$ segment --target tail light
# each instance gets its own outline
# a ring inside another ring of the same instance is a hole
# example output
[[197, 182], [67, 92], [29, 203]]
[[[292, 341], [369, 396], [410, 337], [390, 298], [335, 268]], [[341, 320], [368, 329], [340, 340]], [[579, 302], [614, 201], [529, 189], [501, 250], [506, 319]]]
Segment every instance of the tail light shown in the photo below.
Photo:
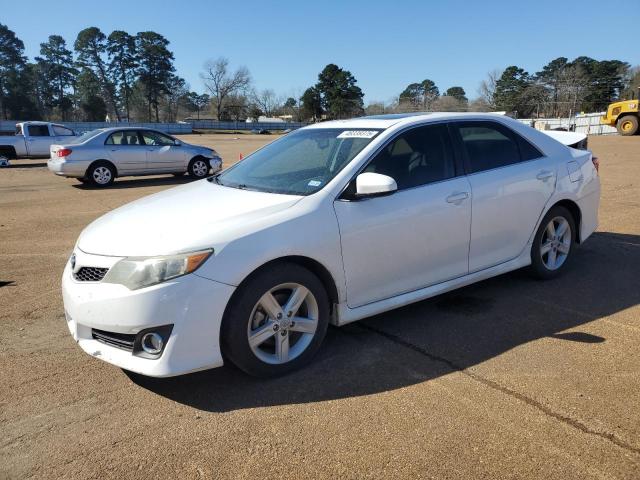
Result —
[[72, 152], [72, 150], [67, 148], [65, 148], [57, 151], [57, 157], [65, 157], [71, 154]]
[[598, 157], [594, 156], [592, 156], [592, 161], [595, 168], [598, 173], [599, 173], [599, 167], [600, 163]]

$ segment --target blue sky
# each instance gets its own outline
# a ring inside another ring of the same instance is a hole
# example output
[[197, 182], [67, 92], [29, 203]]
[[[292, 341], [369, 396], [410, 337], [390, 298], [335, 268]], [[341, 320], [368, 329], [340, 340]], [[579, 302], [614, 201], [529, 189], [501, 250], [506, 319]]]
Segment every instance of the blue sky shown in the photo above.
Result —
[[490, 70], [514, 64], [534, 73], [550, 60], [559, 56], [574, 57], [584, 55], [599, 59], [619, 59], [635, 65], [640, 63], [638, 42], [615, 42], [617, 32], [638, 32], [640, 0], [618, 0], [610, 10], [602, 0], [468, 1], [323, 1], [180, 1], [174, 0], [46, 1], [3, 1], [0, 22], [7, 24], [24, 41], [27, 55], [32, 58], [39, 53], [39, 44], [51, 34], [61, 34], [71, 46], [79, 30], [95, 25], [107, 34], [117, 28], [133, 33], [152, 29], [166, 36], [174, 53], [177, 73], [188, 81], [193, 91], [205, 91], [199, 76], [205, 59], [226, 55], [233, 65], [247, 65], [258, 89], [270, 88], [283, 95], [300, 93], [315, 82], [319, 71], [328, 63], [335, 63], [353, 73], [365, 94], [365, 101], [388, 101], [409, 83], [431, 78], [442, 91], [453, 85], [461, 85], [471, 98], [475, 97], [479, 83]]

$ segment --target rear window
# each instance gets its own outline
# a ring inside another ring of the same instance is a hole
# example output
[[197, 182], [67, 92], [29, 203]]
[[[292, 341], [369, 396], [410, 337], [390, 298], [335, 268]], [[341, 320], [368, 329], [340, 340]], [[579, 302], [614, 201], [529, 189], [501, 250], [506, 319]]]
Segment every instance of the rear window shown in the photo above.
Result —
[[539, 150], [526, 140], [508, 128], [495, 122], [482, 121], [484, 122], [464, 122], [456, 123], [466, 154], [466, 165], [468, 173], [475, 173], [502, 167], [533, 159], [540, 158], [542, 155]]

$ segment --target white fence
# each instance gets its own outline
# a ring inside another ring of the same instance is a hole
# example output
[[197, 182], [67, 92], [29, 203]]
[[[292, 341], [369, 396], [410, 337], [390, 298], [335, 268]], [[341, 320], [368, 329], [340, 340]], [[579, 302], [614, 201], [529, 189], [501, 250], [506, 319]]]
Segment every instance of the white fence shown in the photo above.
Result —
[[605, 112], [600, 113], [580, 114], [574, 117], [564, 118], [550, 118], [528, 119], [517, 119], [521, 122], [531, 126], [537, 125], [540, 129], [540, 123], [546, 124], [548, 129], [554, 129], [561, 128], [571, 130], [589, 135], [602, 135], [617, 134], [616, 128], [606, 125], [600, 124], [600, 118]]

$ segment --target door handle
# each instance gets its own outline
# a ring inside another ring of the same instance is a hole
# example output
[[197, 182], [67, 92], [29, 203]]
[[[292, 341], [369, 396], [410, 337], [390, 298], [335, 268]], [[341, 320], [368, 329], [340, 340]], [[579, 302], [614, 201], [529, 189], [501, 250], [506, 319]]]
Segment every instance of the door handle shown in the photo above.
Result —
[[458, 204], [467, 199], [469, 196], [468, 192], [457, 192], [448, 196], [446, 199], [447, 202], [450, 203]]
[[554, 176], [554, 172], [552, 171], [547, 170], [543, 170], [535, 177], [540, 180], [545, 181], [550, 178]]

